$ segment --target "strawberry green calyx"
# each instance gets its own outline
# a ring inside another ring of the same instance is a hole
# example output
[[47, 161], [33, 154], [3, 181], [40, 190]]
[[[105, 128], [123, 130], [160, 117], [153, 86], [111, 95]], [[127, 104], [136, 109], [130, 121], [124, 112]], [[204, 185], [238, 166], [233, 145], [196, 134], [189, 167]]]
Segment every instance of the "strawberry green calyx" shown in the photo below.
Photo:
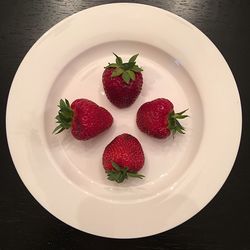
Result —
[[181, 112], [177, 113], [176, 114], [173, 110], [169, 115], [168, 118], [168, 128], [173, 134], [173, 135], [178, 132], [178, 133], [185, 134], [185, 129], [180, 123], [178, 120], [179, 119], [183, 119], [189, 117], [188, 115], [183, 115], [188, 109], [185, 110]]
[[54, 129], [53, 133], [55, 133], [57, 134], [61, 132], [66, 129], [69, 129], [71, 126], [72, 121], [74, 113], [74, 112], [71, 108], [68, 100], [66, 98], [65, 101], [61, 99], [59, 105], [58, 104], [59, 109], [58, 114], [55, 118], [57, 120], [56, 123], [60, 124]]
[[113, 181], [117, 181], [115, 182], [120, 183], [122, 182], [129, 177], [133, 177], [142, 179], [142, 178], [146, 176], [142, 175], [141, 175], [134, 172], [130, 172], [128, 167], [122, 168], [116, 163], [113, 161], [111, 162], [114, 169], [106, 171], [108, 178], [108, 180]]
[[113, 72], [112, 73], [111, 77], [122, 76], [123, 79], [126, 84], [130, 84], [131, 79], [132, 81], [135, 80], [135, 73], [137, 73], [143, 71], [143, 69], [139, 67], [136, 63], [136, 60], [139, 54], [137, 54], [131, 57], [127, 63], [123, 63], [123, 62], [122, 58], [113, 53], [115, 55], [116, 59], [116, 63], [109, 63], [108, 66], [105, 67], [105, 69], [110, 68], [115, 68]]

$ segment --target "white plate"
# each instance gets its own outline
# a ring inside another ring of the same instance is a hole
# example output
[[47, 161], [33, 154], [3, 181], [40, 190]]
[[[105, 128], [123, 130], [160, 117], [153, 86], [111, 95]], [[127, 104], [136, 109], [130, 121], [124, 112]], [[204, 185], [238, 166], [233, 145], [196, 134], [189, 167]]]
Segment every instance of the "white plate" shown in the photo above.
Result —
[[[220, 53], [208, 38], [192, 25], [181, 18], [161, 9], [139, 4], [109, 4], [88, 9], [71, 16], [56, 25], [40, 38], [27, 54], [20, 66], [13, 81], [8, 101], [6, 122], [9, 147], [17, 170], [24, 183], [35, 198], [52, 214], [66, 223], [83, 231], [97, 235], [116, 238], [133, 238], [151, 235], [168, 230], [187, 220], [203, 208], [216, 194], [226, 179], [233, 165], [239, 145], [241, 130], [241, 106], [236, 84], [228, 66]], [[51, 134], [55, 124], [56, 106], [60, 98], [67, 98], [71, 101], [81, 97], [88, 98], [105, 107], [113, 114], [114, 122], [112, 128], [94, 139], [84, 142], [74, 140], [68, 131], [57, 136]], [[141, 94], [132, 107], [121, 110], [111, 105], [104, 94], [101, 79], [103, 67], [114, 59], [112, 51], [126, 58], [138, 52], [138, 64], [144, 68], [144, 86]], [[106, 145], [117, 135], [124, 132], [130, 133], [139, 139], [145, 151], [146, 163], [141, 173], [147, 177], [143, 180], [130, 180], [120, 185], [110, 182], [106, 178], [101, 162], [102, 153]], [[141, 104], [158, 97], [165, 97], [173, 101], [177, 112], [189, 107], [188, 113], [191, 117], [183, 122], [187, 130], [186, 135], [178, 135], [175, 139], [159, 140], [148, 137], [137, 129], [135, 122], [136, 111]]]

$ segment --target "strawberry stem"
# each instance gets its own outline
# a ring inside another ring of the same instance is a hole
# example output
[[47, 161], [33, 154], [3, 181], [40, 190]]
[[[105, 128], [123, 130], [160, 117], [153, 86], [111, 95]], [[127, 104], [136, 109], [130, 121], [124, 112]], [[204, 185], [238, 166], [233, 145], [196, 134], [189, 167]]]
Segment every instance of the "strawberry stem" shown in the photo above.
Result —
[[122, 182], [129, 177], [139, 178], [141, 179], [146, 176], [139, 174], [138, 174], [135, 172], [130, 172], [128, 167], [122, 167], [118, 165], [118, 164], [113, 161], [111, 161], [111, 162], [113, 169], [111, 170], [106, 171], [108, 178], [111, 181], [117, 181], [115, 182], [120, 183]]
[[65, 101], [61, 99], [59, 105], [58, 104], [59, 109], [58, 114], [55, 118], [57, 121], [55, 122], [59, 124], [53, 131], [53, 133], [57, 134], [61, 132], [66, 129], [69, 129], [71, 126], [72, 121], [74, 113], [74, 112], [71, 108], [68, 100], [66, 98]]

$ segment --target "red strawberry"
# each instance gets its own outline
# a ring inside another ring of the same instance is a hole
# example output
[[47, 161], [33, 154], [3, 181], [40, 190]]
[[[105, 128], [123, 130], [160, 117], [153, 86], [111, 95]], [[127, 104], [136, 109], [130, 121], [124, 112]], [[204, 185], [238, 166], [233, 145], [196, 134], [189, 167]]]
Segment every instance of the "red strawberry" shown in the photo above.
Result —
[[136, 63], [137, 54], [131, 57], [127, 63], [123, 63], [122, 58], [114, 54], [116, 57], [116, 63], [112, 63], [105, 67], [105, 69], [103, 73], [102, 80], [105, 92], [107, 97], [110, 101], [112, 103], [116, 106], [120, 108], [124, 108], [129, 106], [134, 103], [139, 94], [140, 94], [143, 82], [143, 79], [141, 71], [143, 71]]
[[85, 99], [77, 99], [70, 105], [66, 98], [64, 102], [61, 98], [59, 106], [60, 109], [56, 118], [57, 122], [59, 125], [55, 128], [53, 132], [57, 134], [63, 131], [63, 130], [71, 128], [71, 132], [74, 137], [79, 140], [87, 140], [99, 134], [110, 127], [113, 122], [113, 118], [111, 114], [105, 109], [99, 106], [95, 103], [89, 100]]
[[177, 119], [183, 119], [189, 116], [187, 115], [182, 115], [188, 110], [185, 110], [179, 113], [175, 113], [173, 104], [167, 99], [159, 98], [152, 101], [145, 103], [138, 109], [137, 113], [137, 117], [136, 121], [138, 126], [141, 131], [151, 136], [158, 138], [167, 138], [171, 133], [175, 134], [177, 132], [184, 134], [184, 128]]
[[144, 176], [136, 173], [144, 166], [144, 153], [140, 143], [136, 138], [129, 134], [121, 134], [111, 141], [106, 147], [103, 154], [103, 165], [106, 172], [109, 180], [118, 182], [118, 183], [122, 182], [129, 177], [143, 178]]

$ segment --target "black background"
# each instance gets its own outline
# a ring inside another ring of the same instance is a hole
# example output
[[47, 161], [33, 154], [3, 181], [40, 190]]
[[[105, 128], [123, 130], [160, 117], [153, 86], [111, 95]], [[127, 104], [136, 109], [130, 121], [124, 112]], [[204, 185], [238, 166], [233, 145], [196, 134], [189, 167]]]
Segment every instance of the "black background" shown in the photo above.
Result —
[[[30, 48], [41, 35], [59, 21], [71, 14], [92, 6], [119, 1], [55, 0], [0, 0], [0, 109], [1, 113], [0, 136], [1, 159], [0, 172], [0, 250], [19, 249], [111, 249], [194, 250], [250, 250], [250, 169], [248, 158], [249, 138], [249, 110], [250, 104], [248, 100], [250, 80], [250, 18], [248, 17], [250, 9], [250, 1], [246, 0], [161, 0], [127, 1], [154, 5], [170, 11], [184, 18], [194, 24], [214, 42], [226, 59], [235, 77], [241, 96], [243, 112], [243, 132], [240, 150], [232, 171], [224, 186], [212, 201], [197, 215], [182, 225], [167, 232], [147, 238], [128, 240], [120, 240], [108, 239], [90, 235], [74, 229], [56, 219], [38, 204], [24, 186], [17, 173], [10, 157], [6, 140], [5, 125], [5, 112], [8, 93], [15, 73], [21, 61]], [[218, 124], [218, 130], [228, 125], [223, 123], [223, 113]]]

